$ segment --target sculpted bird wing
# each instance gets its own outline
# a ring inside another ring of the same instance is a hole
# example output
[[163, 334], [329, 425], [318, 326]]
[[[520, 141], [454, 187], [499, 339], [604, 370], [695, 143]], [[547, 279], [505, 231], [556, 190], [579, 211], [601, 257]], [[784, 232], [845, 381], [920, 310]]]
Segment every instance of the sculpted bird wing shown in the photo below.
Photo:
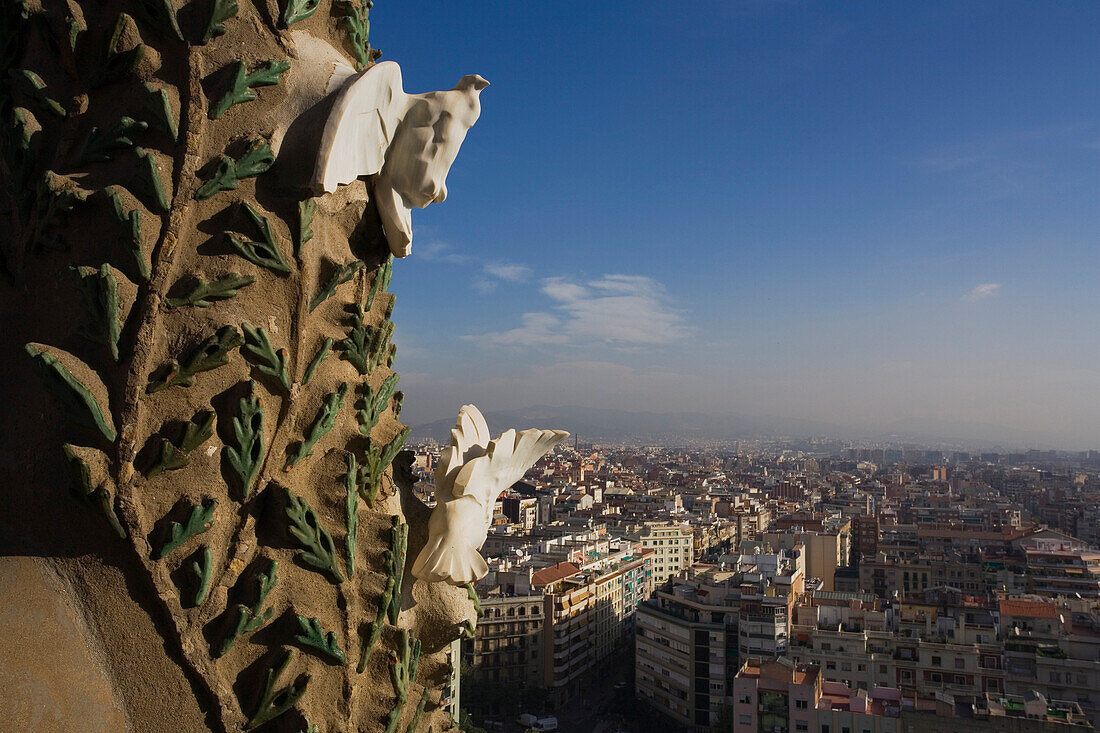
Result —
[[517, 434], [515, 430], [508, 430], [498, 438], [489, 442], [486, 454], [466, 463], [457, 475], [452, 488], [452, 496], [456, 498], [467, 495], [474, 497], [485, 509], [487, 522], [491, 522], [494, 505], [497, 497], [517, 481], [546, 453], [568, 436], [567, 431], [530, 429]]
[[382, 62], [348, 79], [336, 94], [332, 108], [326, 120], [312, 182], [313, 188], [318, 191], [335, 192], [339, 185], [350, 183], [360, 176], [376, 174], [382, 169], [386, 153], [408, 105], [408, 95], [403, 91], [400, 67], [395, 62]]
[[463, 405], [459, 412], [455, 428], [451, 430], [451, 440], [449, 448], [443, 451], [435, 471], [435, 494], [438, 501], [445, 501], [456, 497], [453, 488], [460, 470], [471, 460], [485, 454], [489, 440], [489, 431], [485, 419], [474, 405]]

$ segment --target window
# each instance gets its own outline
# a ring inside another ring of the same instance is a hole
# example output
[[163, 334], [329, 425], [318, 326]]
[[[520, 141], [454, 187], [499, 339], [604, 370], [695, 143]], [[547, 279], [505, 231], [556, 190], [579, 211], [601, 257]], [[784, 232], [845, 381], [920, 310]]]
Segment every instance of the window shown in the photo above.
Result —
[[796, 709], [803, 710], [808, 709], [808, 700], [796, 700], [795, 705]]
[[931, 660], [932, 666], [942, 666], [942, 662], [941, 657], [937, 656], [932, 656]]
[[882, 664], [884, 665], [880, 665], [879, 670], [880, 674], [887, 674], [887, 665]]
[[955, 657], [955, 669], [965, 669], [965, 660], [959, 657]]
[[740, 725], [751, 725], [751, 715], [741, 714], [738, 721]]
[[836, 663], [833, 661], [827, 661], [826, 665], [826, 669], [831, 670], [835, 670], [836, 668]]
[[809, 731], [808, 723], [800, 721], [795, 723], [795, 731]]
[[738, 702], [741, 704], [751, 704], [751, 696], [748, 694], [743, 694], [738, 696]]

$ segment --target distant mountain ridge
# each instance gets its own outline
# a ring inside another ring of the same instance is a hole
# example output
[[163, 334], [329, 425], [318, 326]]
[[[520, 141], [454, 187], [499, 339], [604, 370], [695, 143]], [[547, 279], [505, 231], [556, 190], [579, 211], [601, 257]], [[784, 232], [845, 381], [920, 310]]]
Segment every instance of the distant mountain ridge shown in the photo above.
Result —
[[[779, 417], [751, 417], [740, 415], [714, 415], [692, 412], [661, 413], [645, 411], [631, 411], [579, 406], [552, 406], [538, 405], [515, 410], [493, 411], [484, 413], [492, 434], [496, 435], [508, 428], [524, 429], [533, 427], [566, 430], [585, 441], [612, 442], [630, 440], [645, 442], [685, 438], [720, 440], [746, 440], [781, 437], [804, 438], [815, 437], [842, 440], [877, 440], [926, 444], [951, 443], [979, 448], [1003, 447], [1008, 448], [1045, 448], [1050, 439], [1021, 430], [975, 422], [909, 419], [875, 427], [847, 427], [822, 421]], [[447, 442], [454, 423], [454, 417], [414, 426], [411, 437]]]

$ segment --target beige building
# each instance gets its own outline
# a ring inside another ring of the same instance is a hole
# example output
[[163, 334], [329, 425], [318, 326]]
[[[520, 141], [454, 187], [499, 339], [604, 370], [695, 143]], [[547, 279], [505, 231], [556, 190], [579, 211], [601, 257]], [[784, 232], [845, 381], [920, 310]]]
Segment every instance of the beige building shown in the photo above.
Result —
[[846, 521], [843, 531], [824, 532], [785, 530], [764, 533], [763, 540], [774, 550], [792, 550], [797, 546], [802, 545], [805, 556], [806, 577], [821, 579], [821, 589], [828, 591], [834, 590], [834, 575], [837, 568], [847, 564], [848, 554], [847, 541], [849, 525]]
[[654, 585], [660, 585], [670, 577], [691, 566], [693, 561], [694, 543], [693, 531], [690, 525], [671, 522], [647, 522], [642, 530], [629, 537], [641, 543], [643, 547], [654, 551]]

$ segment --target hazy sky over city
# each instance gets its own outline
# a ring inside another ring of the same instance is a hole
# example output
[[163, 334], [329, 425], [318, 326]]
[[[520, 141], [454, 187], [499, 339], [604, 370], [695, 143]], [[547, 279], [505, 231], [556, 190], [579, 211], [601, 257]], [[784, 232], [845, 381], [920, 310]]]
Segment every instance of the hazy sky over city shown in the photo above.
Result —
[[378, 0], [372, 13], [372, 43], [401, 65], [409, 92], [450, 88], [462, 74], [480, 73], [492, 83], [481, 95], [483, 110], [450, 174], [448, 201], [414, 213], [414, 254], [395, 266], [397, 361], [411, 424], [454, 415], [464, 401], [491, 411], [539, 404], [802, 417], [870, 430], [900, 422], [978, 422], [1022, 430], [1059, 448], [1100, 447], [1100, 252], [1100, 3], [1014, 3], [590, 2], [445, 4]]

